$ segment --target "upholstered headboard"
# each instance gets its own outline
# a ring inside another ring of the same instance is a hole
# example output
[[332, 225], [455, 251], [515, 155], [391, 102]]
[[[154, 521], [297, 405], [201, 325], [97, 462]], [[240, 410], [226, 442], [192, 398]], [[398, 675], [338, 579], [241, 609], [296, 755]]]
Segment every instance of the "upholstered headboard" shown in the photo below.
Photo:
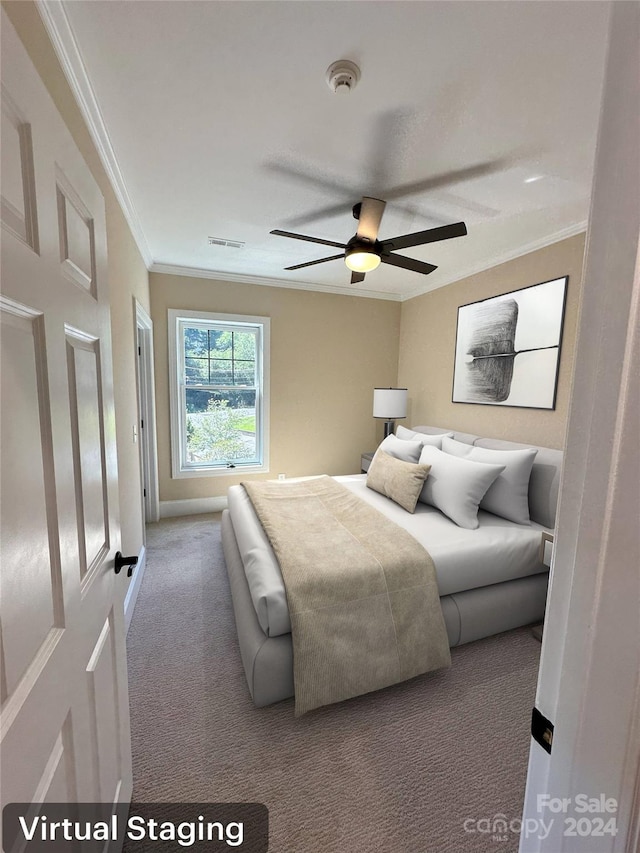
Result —
[[515, 450], [535, 447], [538, 451], [534, 461], [529, 484], [529, 506], [531, 519], [547, 528], [554, 529], [563, 454], [561, 450], [537, 446], [533, 444], [523, 444], [502, 440], [482, 437], [436, 426], [413, 426], [414, 431], [429, 434], [452, 432], [455, 439], [464, 443], [495, 450]]
[[473, 445], [479, 436], [471, 434], [460, 432], [442, 427], [430, 426], [418, 426], [410, 428], [417, 432], [422, 432], [422, 433], [435, 435], [445, 433], [452, 434], [455, 440], [468, 444]]

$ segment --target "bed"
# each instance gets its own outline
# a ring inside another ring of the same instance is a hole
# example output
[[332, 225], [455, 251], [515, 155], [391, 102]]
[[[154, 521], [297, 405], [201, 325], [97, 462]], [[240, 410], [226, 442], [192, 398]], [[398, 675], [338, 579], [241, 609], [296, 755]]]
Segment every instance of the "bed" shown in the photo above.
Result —
[[[414, 513], [406, 511], [387, 497], [367, 487], [367, 473], [334, 478], [357, 497], [392, 520], [428, 549], [434, 564], [446, 634], [451, 648], [543, 619], [549, 570], [541, 561], [542, 531], [553, 531], [562, 457], [562, 451], [477, 436], [433, 426], [414, 427], [407, 439], [447, 435], [449, 443], [459, 455], [536, 449], [527, 484], [529, 523], [516, 523], [479, 507], [476, 529], [462, 528], [435, 506], [418, 502]], [[231, 590], [241, 656], [251, 697], [256, 707], [266, 706], [294, 695], [293, 648], [287, 598], [278, 562], [245, 488], [235, 485], [228, 492], [228, 508], [222, 515], [222, 542]]]

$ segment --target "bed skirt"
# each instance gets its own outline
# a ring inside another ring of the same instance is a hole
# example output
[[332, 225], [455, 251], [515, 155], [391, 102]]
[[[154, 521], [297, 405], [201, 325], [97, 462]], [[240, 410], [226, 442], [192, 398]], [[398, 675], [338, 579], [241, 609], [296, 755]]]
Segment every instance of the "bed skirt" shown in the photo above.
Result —
[[[267, 638], [258, 621], [251, 597], [229, 512], [224, 510], [221, 524], [222, 543], [230, 585], [241, 656], [250, 693], [256, 706], [262, 707], [294, 696], [292, 639], [290, 634]], [[549, 574], [543, 573], [445, 596], [440, 599], [450, 647], [455, 646], [543, 620]]]

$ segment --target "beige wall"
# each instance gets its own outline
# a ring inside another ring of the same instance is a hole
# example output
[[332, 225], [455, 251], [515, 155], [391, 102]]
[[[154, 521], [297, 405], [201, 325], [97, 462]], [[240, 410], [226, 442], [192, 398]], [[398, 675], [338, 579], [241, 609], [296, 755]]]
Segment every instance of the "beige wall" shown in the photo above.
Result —
[[[568, 411], [584, 246], [584, 233], [467, 278], [402, 303], [398, 384], [409, 388], [410, 406], [408, 424], [433, 424], [482, 435], [558, 448], [563, 446]], [[569, 276], [556, 409], [551, 411], [495, 406], [451, 403], [458, 306], [564, 276]]]
[[115, 412], [116, 420], [122, 551], [137, 555], [144, 540], [138, 446], [132, 442], [132, 428], [137, 422], [137, 404], [135, 370], [135, 316], [133, 302], [134, 296], [149, 311], [149, 293], [148, 274], [82, 117], [56, 57], [37, 10], [31, 1], [14, 2], [3, 5], [97, 182], [105, 198], [108, 248], [108, 265], [112, 322]]
[[375, 448], [382, 428], [372, 417], [373, 387], [396, 384], [401, 303], [397, 302], [150, 273], [151, 307], [154, 332], [160, 497], [163, 501], [226, 495], [227, 487], [242, 480], [240, 475], [172, 480], [170, 462], [167, 309], [176, 308], [271, 317], [270, 475], [254, 475], [263, 478], [282, 472], [290, 476], [321, 473], [338, 474], [359, 472], [361, 452]]

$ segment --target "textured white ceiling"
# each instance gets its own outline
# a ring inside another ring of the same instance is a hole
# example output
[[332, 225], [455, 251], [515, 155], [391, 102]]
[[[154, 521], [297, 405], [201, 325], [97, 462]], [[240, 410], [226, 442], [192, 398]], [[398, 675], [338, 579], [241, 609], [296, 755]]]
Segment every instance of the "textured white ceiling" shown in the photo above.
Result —
[[[85, 0], [63, 4], [136, 217], [155, 266], [181, 266], [236, 280], [260, 280], [351, 291], [349, 273], [341, 260], [293, 272], [282, 271], [285, 266], [334, 254], [334, 250], [269, 235], [275, 227], [346, 243], [357, 229], [350, 208], [365, 194], [390, 199], [380, 230], [380, 239], [460, 220], [466, 221], [469, 236], [404, 252], [440, 267], [427, 277], [382, 265], [357, 289], [403, 298], [444, 284], [579, 230], [587, 219], [602, 81], [609, 4], [596, 2], [377, 2], [355, 0], [227, 2]], [[326, 67], [341, 57], [357, 62], [363, 74], [357, 89], [347, 96], [333, 95], [325, 81]], [[242, 249], [209, 247], [208, 236], [246, 242]]]

